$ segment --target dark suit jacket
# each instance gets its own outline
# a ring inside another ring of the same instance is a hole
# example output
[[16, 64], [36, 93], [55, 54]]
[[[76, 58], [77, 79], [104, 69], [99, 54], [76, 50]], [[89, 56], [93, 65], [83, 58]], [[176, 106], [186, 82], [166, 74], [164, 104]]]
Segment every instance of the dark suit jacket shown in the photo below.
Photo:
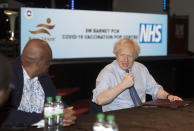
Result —
[[[40, 114], [36, 113], [31, 113], [17, 110], [18, 107], [20, 103], [22, 97], [24, 80], [23, 75], [22, 65], [21, 64], [20, 58], [19, 56], [12, 64], [12, 70], [13, 74], [12, 83], [15, 87], [11, 93], [10, 98], [11, 109], [9, 111], [5, 121], [4, 121], [3, 125], [19, 125], [28, 126], [34, 123], [39, 121], [39, 120], [43, 119], [43, 113]], [[53, 100], [56, 95], [57, 95], [56, 90], [49, 76], [50, 75], [46, 75], [38, 78], [43, 89], [45, 94], [45, 98], [49, 96], [53, 97]]]

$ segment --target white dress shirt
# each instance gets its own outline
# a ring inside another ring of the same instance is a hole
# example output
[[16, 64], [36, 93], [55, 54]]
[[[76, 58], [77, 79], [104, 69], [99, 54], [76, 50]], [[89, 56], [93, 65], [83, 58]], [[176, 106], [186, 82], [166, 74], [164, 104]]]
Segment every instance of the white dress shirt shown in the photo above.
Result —
[[[148, 94], [152, 95], [152, 99], [156, 99], [157, 92], [159, 88], [162, 88], [162, 86], [156, 83], [156, 82], [152, 76], [144, 65], [138, 62], [134, 62], [134, 63], [131, 69], [129, 70], [131, 70], [134, 77], [134, 86], [142, 102], [145, 102], [146, 100], [146, 94]], [[96, 99], [99, 93], [103, 91], [114, 87], [118, 85], [123, 79], [126, 72], [125, 70], [122, 70], [118, 64], [117, 60], [114, 60], [111, 64], [107, 65], [104, 69], [102, 69], [98, 76], [96, 80], [96, 87], [93, 91], [93, 96], [92, 101], [96, 103], [97, 103]], [[132, 100], [128, 89], [127, 89], [121, 93], [111, 102], [102, 106], [103, 113], [104, 112], [113, 110], [117, 110], [121, 109], [134, 107], [134, 104]]]
[[22, 98], [20, 102], [20, 104], [18, 108], [18, 110], [19, 110], [32, 113], [34, 112], [37, 113], [42, 113], [44, 108], [45, 93], [44, 92], [40, 83], [38, 79], [38, 77], [36, 77], [32, 79], [29, 76], [23, 67], [22, 66], [23, 70], [23, 74], [24, 80], [23, 91]]

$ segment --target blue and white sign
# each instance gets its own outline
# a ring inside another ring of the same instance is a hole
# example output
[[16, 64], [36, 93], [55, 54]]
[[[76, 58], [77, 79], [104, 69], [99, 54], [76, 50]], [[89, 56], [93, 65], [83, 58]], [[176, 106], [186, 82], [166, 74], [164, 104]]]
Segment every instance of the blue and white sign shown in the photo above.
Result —
[[34, 8], [21, 8], [21, 52], [29, 39], [37, 38], [42, 39], [48, 42], [52, 49], [54, 59], [64, 59], [87, 58], [93, 58], [114, 57], [113, 50], [114, 44], [119, 40], [125, 37], [130, 38], [137, 42], [140, 46], [141, 50], [140, 56], [163, 56], [167, 55], [167, 15], [163, 14], [156, 14], [134, 13], [95, 11], [74, 10], [56, 9]]
[[140, 33], [139, 38], [140, 36], [139, 41], [141, 43], [162, 43], [162, 25], [160, 24], [140, 24], [140, 31], [139, 31]]

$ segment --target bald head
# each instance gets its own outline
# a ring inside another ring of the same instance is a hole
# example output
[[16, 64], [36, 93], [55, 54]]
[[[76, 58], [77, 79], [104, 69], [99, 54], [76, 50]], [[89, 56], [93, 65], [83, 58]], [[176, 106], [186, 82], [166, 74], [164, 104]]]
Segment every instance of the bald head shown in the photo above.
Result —
[[38, 76], [40, 75], [39, 71], [44, 71], [46, 72], [47, 69], [44, 70], [43, 68], [49, 67], [50, 65], [49, 61], [50, 62], [52, 58], [52, 52], [50, 47], [47, 42], [39, 39], [33, 39], [29, 40], [24, 48], [21, 58], [21, 61], [23, 66], [26, 70], [29, 75], [31, 75], [31, 77]]
[[23, 66], [28, 66], [36, 61], [36, 60], [41, 59], [52, 59], [52, 53], [51, 49], [48, 44], [48, 43], [42, 40], [38, 39], [32, 39], [30, 40], [29, 40], [24, 49], [22, 55], [22, 62]]

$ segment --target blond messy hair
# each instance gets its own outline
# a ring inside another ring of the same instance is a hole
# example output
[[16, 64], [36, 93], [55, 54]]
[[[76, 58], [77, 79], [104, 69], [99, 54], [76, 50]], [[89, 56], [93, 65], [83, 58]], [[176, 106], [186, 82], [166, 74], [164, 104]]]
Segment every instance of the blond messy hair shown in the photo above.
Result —
[[113, 53], [114, 53], [117, 57], [119, 53], [120, 53], [122, 49], [127, 48], [132, 48], [133, 52], [134, 59], [135, 59], [139, 56], [140, 50], [140, 49], [137, 43], [134, 41], [128, 38], [124, 38], [120, 40], [114, 45]]

